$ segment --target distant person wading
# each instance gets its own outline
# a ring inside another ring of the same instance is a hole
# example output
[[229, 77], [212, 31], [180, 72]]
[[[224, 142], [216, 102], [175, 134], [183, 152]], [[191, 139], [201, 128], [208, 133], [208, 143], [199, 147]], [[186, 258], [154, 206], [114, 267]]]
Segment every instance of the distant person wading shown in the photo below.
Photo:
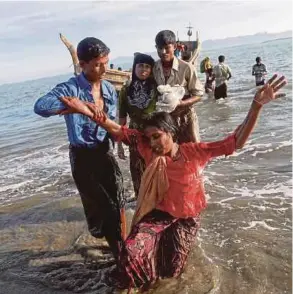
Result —
[[256, 63], [252, 68], [252, 75], [255, 76], [255, 80], [256, 86], [260, 86], [265, 84], [265, 77], [267, 73], [266, 67], [264, 63], [263, 65], [261, 58], [259, 57], [256, 58]]
[[226, 98], [227, 96], [227, 82], [232, 76], [231, 71], [228, 65], [224, 64], [225, 58], [225, 56], [221, 55], [218, 58], [219, 63], [214, 67], [213, 71], [215, 78], [215, 89], [214, 96], [216, 100], [222, 98]]

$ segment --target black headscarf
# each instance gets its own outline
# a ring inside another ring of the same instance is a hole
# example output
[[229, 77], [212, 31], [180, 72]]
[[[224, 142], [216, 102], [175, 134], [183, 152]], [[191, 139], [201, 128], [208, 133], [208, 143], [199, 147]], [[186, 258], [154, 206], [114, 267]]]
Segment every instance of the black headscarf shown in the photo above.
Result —
[[147, 107], [151, 99], [151, 92], [155, 87], [155, 82], [153, 77], [152, 74], [144, 81], [141, 80], [136, 76], [135, 71], [136, 65], [140, 63], [148, 64], [153, 68], [155, 62], [153, 58], [149, 55], [141, 53], [135, 53], [135, 54], [132, 71], [132, 80], [128, 89], [127, 95], [129, 103], [134, 106], [139, 107], [137, 108], [143, 109]]

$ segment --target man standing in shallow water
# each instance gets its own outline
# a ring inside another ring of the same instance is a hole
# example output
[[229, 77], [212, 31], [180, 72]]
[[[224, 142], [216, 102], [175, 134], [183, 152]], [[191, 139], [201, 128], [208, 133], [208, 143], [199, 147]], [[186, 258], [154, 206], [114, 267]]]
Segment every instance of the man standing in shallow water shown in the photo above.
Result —
[[256, 58], [256, 63], [252, 68], [252, 75], [255, 76], [255, 80], [256, 86], [260, 86], [265, 84], [265, 76], [267, 73], [266, 67], [264, 63], [263, 65], [261, 58], [259, 57]]
[[225, 59], [225, 56], [221, 55], [218, 58], [219, 63], [215, 66], [213, 72], [214, 72], [215, 80], [215, 85], [214, 98], [217, 100], [221, 98], [226, 98], [227, 96], [227, 82], [232, 76], [230, 67], [224, 63]]
[[180, 130], [179, 137], [179, 143], [188, 142], [200, 142], [198, 119], [193, 105], [200, 100], [203, 95], [203, 87], [196, 74], [194, 67], [188, 63], [176, 57], [174, 53], [176, 49], [176, 37], [173, 31], [167, 30], [162, 30], [156, 36], [155, 41], [158, 54], [160, 58], [155, 64], [153, 71], [153, 74], [157, 85], [165, 85], [169, 84], [171, 86], [179, 85], [185, 87], [185, 95], [178, 106], [171, 114]]
[[82, 101], [94, 103], [101, 111], [105, 111], [110, 119], [114, 120], [116, 116], [116, 108], [117, 96], [114, 86], [101, 78], [105, 72], [109, 59], [110, 50], [101, 40], [91, 37], [82, 40], [77, 47], [77, 53], [82, 73], [58, 85], [48, 93], [37, 100], [34, 106], [35, 113], [44, 117], [49, 117], [60, 113], [65, 114], [69, 143], [69, 152], [72, 174], [81, 198], [89, 230], [92, 236], [99, 238], [105, 237], [116, 260], [122, 241], [121, 215], [124, 220], [124, 203], [122, 174], [112, 152], [113, 142], [109, 133], [103, 128], [98, 126], [87, 117], [83, 115], [70, 113], [60, 99], [64, 97], [77, 97]]

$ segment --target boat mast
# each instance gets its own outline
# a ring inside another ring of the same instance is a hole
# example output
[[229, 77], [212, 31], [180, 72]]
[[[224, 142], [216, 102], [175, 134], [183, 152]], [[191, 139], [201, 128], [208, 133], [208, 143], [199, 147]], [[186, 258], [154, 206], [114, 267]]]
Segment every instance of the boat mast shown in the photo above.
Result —
[[190, 41], [190, 37], [192, 36], [192, 28], [193, 28], [190, 23], [189, 21], [189, 26], [185, 28], [188, 28], [187, 34], [188, 36], [188, 41]]

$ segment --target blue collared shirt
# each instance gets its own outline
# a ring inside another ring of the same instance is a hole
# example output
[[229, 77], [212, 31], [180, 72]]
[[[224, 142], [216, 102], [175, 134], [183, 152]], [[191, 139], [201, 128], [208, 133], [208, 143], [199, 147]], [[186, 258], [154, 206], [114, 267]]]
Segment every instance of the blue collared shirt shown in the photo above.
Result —
[[[79, 76], [70, 78], [67, 82], [59, 84], [47, 94], [41, 97], [35, 102], [34, 109], [35, 113], [44, 117], [49, 117], [56, 114], [57, 111], [66, 109], [66, 106], [58, 99], [65, 96], [76, 97], [83, 101], [95, 102], [91, 93], [92, 87], [82, 72]], [[98, 125], [85, 115], [79, 114], [68, 114], [64, 115], [67, 127], [68, 138], [71, 145], [78, 147], [83, 147], [94, 148], [105, 139], [107, 131]], [[102, 79], [101, 84], [102, 95], [104, 100], [105, 110], [110, 119], [114, 120], [116, 116], [117, 106], [117, 95], [114, 86], [110, 83]]]

